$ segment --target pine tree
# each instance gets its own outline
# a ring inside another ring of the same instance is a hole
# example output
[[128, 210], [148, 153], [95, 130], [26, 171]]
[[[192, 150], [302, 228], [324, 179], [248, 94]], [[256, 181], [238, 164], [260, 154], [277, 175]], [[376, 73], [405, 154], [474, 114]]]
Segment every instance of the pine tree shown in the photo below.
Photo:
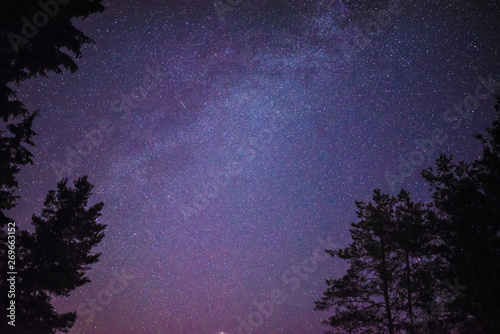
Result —
[[436, 169], [428, 168], [421, 173], [423, 177], [429, 184], [436, 209], [444, 224], [438, 232], [447, 249], [441, 253], [449, 264], [445, 274], [449, 279], [458, 278], [467, 288], [459, 294], [446, 306], [450, 313], [449, 321], [460, 324], [463, 333], [497, 333], [500, 326], [500, 288], [498, 284], [500, 277], [500, 117], [494, 121], [492, 128], [487, 128], [487, 135], [476, 135], [484, 145], [481, 158], [469, 163], [463, 161], [453, 162], [452, 156], [441, 155], [436, 161]]
[[442, 298], [449, 298], [447, 291], [443, 291], [444, 286], [439, 282], [439, 276], [446, 264], [439, 253], [443, 246], [436, 233], [440, 226], [434, 211], [426, 205], [412, 201], [407, 191], [401, 189], [394, 213], [394, 228], [389, 231], [389, 239], [393, 244], [394, 252], [402, 266], [396, 268], [397, 286], [402, 303], [397, 307], [403, 311], [405, 319], [397, 329], [407, 333], [449, 333], [451, 326], [443, 321], [442, 308], [438, 302]]
[[[451, 326], [441, 321], [443, 317], [435, 316], [436, 310], [434, 306], [431, 313], [428, 305], [436, 305], [436, 292], [442, 287], [435, 274], [441, 272], [444, 262], [440, 256], [436, 255], [443, 245], [435, 237], [436, 217], [433, 211], [424, 204], [412, 202], [408, 192], [403, 189], [396, 197], [383, 194], [377, 188], [373, 196], [373, 203], [356, 202], [360, 221], [352, 224], [351, 235], [353, 242], [345, 249], [327, 250], [330, 255], [348, 261], [349, 266], [345, 275], [338, 279], [326, 280], [328, 288], [321, 300], [316, 302], [316, 310], [333, 310], [333, 314], [325, 324], [344, 333], [448, 333]], [[444, 291], [439, 298], [448, 297]]]
[[390, 250], [385, 239], [387, 234], [385, 230], [390, 222], [395, 199], [382, 194], [376, 190], [373, 197], [376, 206], [357, 201], [356, 205], [358, 209], [357, 215], [360, 221], [352, 224], [351, 235], [353, 242], [345, 248], [334, 250], [326, 250], [330, 255], [348, 261], [349, 267], [345, 275], [338, 279], [331, 279], [325, 280], [328, 288], [321, 300], [316, 302], [316, 310], [328, 310], [333, 308], [333, 314], [326, 323], [335, 330], [342, 330], [346, 333], [380, 333], [384, 331], [394, 334], [394, 330], [392, 301], [394, 296], [392, 287], [394, 280], [392, 274], [394, 265], [390, 259]]
[[420, 203], [416, 204], [410, 201], [409, 193], [403, 190], [398, 196], [398, 204], [395, 209], [395, 224], [390, 236], [394, 243], [394, 251], [399, 254], [400, 260], [403, 266], [396, 269], [397, 273], [400, 278], [398, 283], [400, 294], [400, 298], [403, 302], [400, 308], [404, 308], [405, 303], [407, 306], [406, 311], [409, 322], [407, 328], [408, 333], [414, 334], [416, 331], [415, 306], [414, 294], [418, 287], [415, 283], [415, 273], [420, 264], [419, 259], [425, 255], [423, 251], [426, 243], [425, 222], [425, 211]]

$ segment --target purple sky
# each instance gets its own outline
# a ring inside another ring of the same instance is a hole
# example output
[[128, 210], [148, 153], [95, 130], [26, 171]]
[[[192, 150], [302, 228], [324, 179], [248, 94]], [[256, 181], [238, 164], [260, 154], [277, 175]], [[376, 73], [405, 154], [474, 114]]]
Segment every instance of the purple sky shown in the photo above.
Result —
[[[22, 82], [18, 95], [30, 110], [41, 108], [35, 123], [35, 165], [24, 168], [19, 175], [21, 201], [13, 213], [25, 229], [33, 213], [39, 213], [48, 189], [54, 189], [59, 178], [86, 175], [95, 186], [93, 200], [106, 203], [100, 220], [109, 226], [99, 249], [104, 255], [88, 274], [93, 282], [54, 302], [58, 311], [80, 311], [73, 333], [188, 333], [211, 334], [256, 333], [322, 333], [328, 312], [314, 312], [314, 303], [326, 288], [324, 279], [339, 277], [346, 265], [318, 251], [326, 247], [344, 247], [349, 241], [349, 224], [356, 220], [354, 200], [370, 200], [374, 187], [392, 195], [404, 186], [416, 200], [428, 200], [427, 187], [418, 174], [442, 152], [470, 161], [478, 156], [480, 145], [471, 137], [492, 122], [494, 100], [486, 87], [477, 91], [480, 78], [499, 81], [498, 7], [492, 4], [476, 5], [476, 1], [381, 1], [286, 1], [242, 0], [231, 10], [218, 15], [213, 1], [107, 1], [105, 11], [75, 24], [97, 42], [84, 48], [78, 71]], [[413, 161], [412, 170], [401, 176], [403, 161]], [[455, 106], [465, 103], [469, 111], [455, 111]], [[373, 35], [363, 41], [367, 28]]]

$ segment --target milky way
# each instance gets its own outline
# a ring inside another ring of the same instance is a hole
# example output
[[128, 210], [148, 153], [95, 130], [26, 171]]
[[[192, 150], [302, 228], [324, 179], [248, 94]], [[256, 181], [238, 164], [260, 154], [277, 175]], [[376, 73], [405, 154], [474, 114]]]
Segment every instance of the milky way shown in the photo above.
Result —
[[[498, 87], [498, 7], [492, 4], [477, 5], [472, 1], [253, 1], [171, 1], [169, 5], [156, 1], [108, 1], [105, 12], [74, 23], [97, 42], [84, 48], [78, 72], [33, 79], [19, 87], [19, 97], [31, 109], [41, 108], [40, 116], [35, 122], [35, 164], [20, 172], [20, 193], [24, 199], [14, 212], [26, 229], [33, 210], [39, 214], [47, 190], [55, 188], [58, 178], [86, 175], [95, 186], [93, 200], [106, 203], [100, 220], [109, 226], [98, 251], [104, 254], [89, 273], [92, 282], [67, 297], [54, 300], [58, 312], [78, 310], [79, 318], [72, 333], [249, 333], [323, 333], [327, 312], [314, 312], [314, 303], [326, 288], [324, 279], [341, 276], [346, 264], [325, 256], [323, 249], [344, 246], [349, 242], [349, 224], [356, 220], [354, 200], [369, 200], [375, 187], [392, 194], [403, 186], [418, 200], [428, 200], [427, 187], [418, 174], [442, 152], [467, 160], [477, 157], [480, 145], [471, 138], [494, 119], [492, 90]], [[472, 100], [482, 79], [481, 99]], [[461, 112], [454, 105], [468, 103]], [[409, 171], [401, 166], [412, 160]]]

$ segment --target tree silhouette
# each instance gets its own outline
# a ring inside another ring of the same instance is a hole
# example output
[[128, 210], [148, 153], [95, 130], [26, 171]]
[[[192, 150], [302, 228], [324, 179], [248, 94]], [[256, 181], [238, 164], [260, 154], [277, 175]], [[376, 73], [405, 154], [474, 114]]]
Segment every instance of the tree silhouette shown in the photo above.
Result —
[[[50, 302], [53, 295], [66, 296], [77, 287], [91, 281], [84, 275], [90, 264], [97, 262], [100, 254], [91, 254], [91, 249], [101, 241], [105, 225], [96, 222], [103, 204], [99, 203], [86, 209], [92, 186], [84, 176], [73, 183], [75, 188], [68, 188], [66, 179], [59, 182], [57, 191], [49, 191], [41, 217], [33, 215], [34, 232], [19, 231], [13, 220], [5, 213], [14, 207], [20, 197], [15, 194], [18, 184], [16, 176], [22, 166], [33, 162], [29, 146], [34, 146], [32, 123], [39, 111], [30, 112], [17, 97], [12, 85], [37, 76], [46, 76], [50, 72], [61, 73], [65, 70], [76, 71], [77, 66], [73, 59], [81, 57], [81, 45], [93, 42], [90, 38], [73, 26], [72, 19], [85, 17], [104, 10], [100, 0], [75, 1], [61, 0], [6, 0], [0, 2], [0, 241], [0, 305], [5, 311], [13, 300], [16, 307], [16, 327], [7, 324], [8, 318], [4, 316], [0, 322], [0, 333], [54, 333], [58, 330], [67, 332], [77, 318], [75, 313], [57, 314]], [[15, 294], [8, 298], [10, 282], [15, 282]], [[15, 271], [16, 275], [6, 274]]]
[[57, 194], [53, 189], [47, 196], [41, 216], [33, 215], [32, 223], [36, 231], [28, 237], [31, 246], [30, 263], [34, 264], [29, 271], [39, 284], [45, 287], [47, 291], [59, 295], [67, 296], [70, 291], [90, 281], [83, 273], [88, 269], [88, 265], [96, 262], [101, 254], [88, 255], [92, 248], [102, 240], [104, 225], [96, 223], [104, 203], [98, 203], [86, 210], [91, 192], [92, 186], [87, 180], [87, 176], [74, 181], [75, 189], [68, 188], [66, 178], [58, 184]]
[[446, 264], [444, 260], [439, 254], [443, 247], [442, 241], [436, 238], [437, 232], [441, 227], [438, 218], [433, 210], [424, 204], [411, 201], [409, 193], [402, 189], [397, 197], [398, 201], [395, 207], [393, 228], [389, 230], [387, 237], [393, 244], [395, 255], [401, 264], [395, 271], [398, 292], [400, 296], [399, 300], [404, 301], [397, 307], [403, 311], [404, 319], [398, 329], [411, 334], [427, 332], [432, 333], [449, 333], [453, 325], [445, 322], [441, 313], [435, 313], [442, 310], [441, 301], [452, 298], [451, 292], [445, 289], [446, 285], [441, 283], [439, 274], [442, 273]]
[[[69, 69], [72, 73], [78, 68], [72, 57], [81, 58], [81, 45], [95, 42], [82, 32], [73, 26], [72, 19], [77, 18], [84, 18], [90, 15], [105, 10], [100, 0], [73, 1], [51, 0], [43, 1], [27, 0], [5, 0], [0, 2], [0, 117], [4, 123], [0, 129], [0, 207], [1, 211], [11, 209], [18, 198], [14, 194], [17, 183], [15, 176], [19, 171], [21, 166], [32, 163], [32, 156], [27, 147], [35, 145], [31, 139], [35, 134], [31, 129], [33, 119], [38, 111], [29, 112], [24, 105], [16, 97], [16, 92], [7, 84], [12, 83], [18, 84], [23, 81], [38, 75], [46, 77], [49, 72], [62, 73], [63, 69]], [[6, 222], [3, 211], [0, 215], [0, 226]]]
[[[429, 183], [433, 201], [426, 205], [412, 202], [408, 193], [404, 189], [395, 197], [390, 197], [375, 189], [372, 203], [357, 202], [359, 223], [352, 223], [351, 236], [353, 242], [345, 249], [327, 250], [329, 254], [348, 261], [349, 267], [346, 274], [340, 278], [326, 281], [328, 288], [321, 300], [316, 302], [316, 310], [333, 310], [333, 315], [324, 323], [344, 333], [449, 333], [453, 331], [461, 333], [497, 333], [500, 326], [500, 260], [500, 114], [487, 130], [487, 135], [475, 135], [483, 144], [482, 156], [471, 163], [460, 161], [456, 164], [450, 156], [442, 155], [436, 159], [435, 170], [430, 167], [422, 171], [423, 178]], [[500, 95], [497, 99], [496, 110], [500, 110]]]
[[[91, 250], [103, 239], [105, 226], [97, 221], [104, 203], [98, 203], [87, 209], [89, 198], [91, 194], [92, 185], [83, 177], [74, 182], [74, 188], [68, 187], [66, 178], [59, 182], [57, 192], [52, 189], [47, 196], [41, 216], [33, 215], [32, 222], [35, 229], [33, 233], [22, 231], [17, 235], [18, 243], [16, 261], [17, 278], [16, 291], [16, 318], [15, 327], [2, 323], [2, 332], [17, 333], [53, 333], [57, 330], [64, 331], [72, 326], [76, 318], [76, 313], [57, 314], [50, 303], [52, 296], [67, 296], [76, 288], [90, 281], [85, 275], [85, 271], [89, 269], [89, 265], [98, 262], [100, 253], [91, 254]], [[2, 274], [8, 271], [5, 260], [0, 266]], [[8, 308], [4, 295], [4, 301], [2, 307]]]
[[[452, 156], [441, 155], [436, 161], [436, 170], [429, 168], [422, 172], [423, 178], [429, 183], [436, 210], [442, 218], [443, 226], [437, 233], [446, 245], [446, 251], [442, 253], [450, 265], [444, 274], [448, 277], [458, 277], [468, 288], [449, 304], [450, 320], [459, 323], [464, 333], [497, 333], [500, 326], [500, 288], [498, 284], [500, 276], [500, 116], [499, 114], [492, 127], [487, 129], [487, 135], [475, 135], [484, 144], [481, 158], [469, 163], [463, 161], [453, 162]], [[494, 107], [498, 111], [498, 104]], [[500, 97], [496, 96], [499, 103]]]
[[[316, 302], [316, 310], [333, 310], [333, 315], [324, 323], [336, 330], [342, 330], [346, 333], [399, 333], [403, 330], [410, 333], [416, 333], [417, 324], [423, 317], [422, 305], [430, 298], [427, 290], [432, 289], [433, 281], [423, 270], [430, 264], [419, 261], [429, 250], [432, 244], [428, 231], [433, 214], [421, 204], [411, 202], [408, 192], [402, 190], [397, 197], [387, 195], [376, 189], [373, 196], [373, 203], [356, 202], [359, 222], [351, 224], [351, 237], [353, 242], [344, 249], [326, 250], [330, 255], [348, 261], [349, 267], [345, 275], [338, 279], [330, 279], [326, 281], [328, 288], [321, 300]], [[410, 240], [409, 236], [417, 233], [420, 237]]]

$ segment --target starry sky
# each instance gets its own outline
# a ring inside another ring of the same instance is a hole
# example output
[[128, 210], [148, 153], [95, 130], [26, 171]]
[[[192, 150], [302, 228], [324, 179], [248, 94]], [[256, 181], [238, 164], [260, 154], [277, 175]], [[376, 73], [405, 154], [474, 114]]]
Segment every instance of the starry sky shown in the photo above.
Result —
[[48, 189], [54, 189], [59, 178], [86, 175], [95, 186], [92, 200], [106, 203], [99, 221], [108, 225], [105, 237], [96, 250], [104, 254], [88, 273], [92, 283], [80, 288], [67, 298], [55, 298], [54, 305], [59, 312], [78, 310], [79, 317], [71, 333], [195, 333], [204, 334], [269, 333], [305, 334], [324, 332], [321, 322], [329, 313], [314, 311], [314, 303], [326, 288], [325, 279], [341, 276], [346, 264], [325, 255], [322, 249], [348, 245], [350, 223], [356, 220], [354, 200], [370, 200], [375, 187], [394, 195], [401, 187], [409, 190], [414, 200], [429, 201], [428, 188], [418, 174], [441, 153], [453, 154], [457, 159], [473, 160], [480, 154], [480, 144], [471, 138], [494, 120], [492, 91], [499, 90], [499, 6], [487, 1], [232, 0], [204, 1], [117, 0], [105, 2], [106, 10], [74, 24], [97, 42], [84, 48], [77, 72], [32, 79], [17, 86], [18, 96], [30, 110], [41, 109], [35, 124], [34, 165], [23, 168], [19, 176], [21, 201], [12, 213], [22, 228], [28, 228], [32, 213], [40, 213]]

